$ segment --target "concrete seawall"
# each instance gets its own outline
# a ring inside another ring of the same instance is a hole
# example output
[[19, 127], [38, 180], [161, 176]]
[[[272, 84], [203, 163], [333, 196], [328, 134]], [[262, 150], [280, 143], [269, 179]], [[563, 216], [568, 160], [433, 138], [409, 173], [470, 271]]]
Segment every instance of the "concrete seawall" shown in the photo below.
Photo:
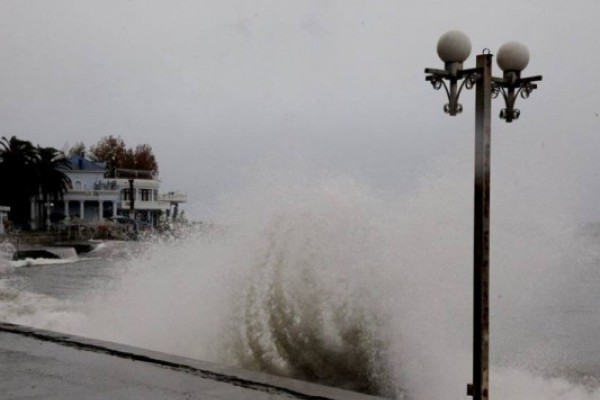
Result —
[[0, 392], [3, 399], [21, 398], [34, 399], [204, 399], [237, 399], [258, 400], [271, 399], [358, 400], [375, 400], [377, 397], [241, 369], [124, 345], [0, 322]]

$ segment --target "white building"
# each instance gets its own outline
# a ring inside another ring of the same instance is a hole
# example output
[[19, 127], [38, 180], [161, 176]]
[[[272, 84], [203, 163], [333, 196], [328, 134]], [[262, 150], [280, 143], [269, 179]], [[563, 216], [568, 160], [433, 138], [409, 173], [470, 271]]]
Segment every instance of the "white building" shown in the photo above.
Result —
[[[54, 216], [63, 216], [69, 220], [80, 220], [90, 223], [99, 223], [107, 218], [121, 216], [129, 217], [131, 212], [131, 186], [133, 186], [134, 201], [133, 207], [135, 219], [142, 223], [154, 224], [160, 215], [170, 216], [172, 207], [177, 210], [179, 204], [187, 201], [186, 196], [178, 193], [159, 195], [160, 181], [152, 178], [146, 171], [125, 171], [128, 178], [119, 177], [111, 178], [105, 178], [105, 164], [91, 161], [79, 156], [72, 156], [70, 160], [72, 169], [65, 172], [71, 180], [71, 188], [64, 194], [63, 201], [54, 202], [47, 205]], [[35, 206], [32, 204], [32, 220], [35, 220]]]

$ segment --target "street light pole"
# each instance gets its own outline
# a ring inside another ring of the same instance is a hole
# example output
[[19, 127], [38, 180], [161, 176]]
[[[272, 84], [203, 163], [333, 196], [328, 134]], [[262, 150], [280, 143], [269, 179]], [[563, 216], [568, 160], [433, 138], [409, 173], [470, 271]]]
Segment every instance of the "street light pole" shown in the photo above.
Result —
[[450, 31], [443, 35], [438, 42], [437, 52], [446, 65], [444, 70], [425, 68], [426, 78], [437, 91], [444, 87], [449, 102], [444, 106], [444, 112], [452, 116], [459, 115], [464, 109], [458, 101], [463, 88], [472, 89], [475, 85], [475, 169], [474, 192], [474, 274], [473, 287], [474, 291], [473, 306], [473, 380], [467, 387], [467, 394], [475, 400], [489, 400], [489, 267], [490, 229], [491, 100], [502, 94], [506, 107], [500, 112], [500, 118], [509, 123], [519, 118], [521, 112], [514, 107], [517, 97], [528, 98], [530, 94], [538, 86], [532, 82], [543, 80], [541, 76], [525, 78], [520, 77], [521, 72], [529, 63], [529, 54], [527, 48], [519, 43], [509, 42], [499, 48], [497, 61], [504, 74], [502, 78], [492, 77], [492, 54], [487, 50], [477, 56], [476, 69], [463, 69], [463, 63], [468, 57], [471, 51], [470, 39], [461, 31]]
[[476, 85], [475, 142], [475, 171], [474, 194], [474, 303], [473, 346], [473, 384], [469, 391], [475, 399], [487, 399], [489, 383], [489, 255], [490, 221], [490, 204], [491, 130], [491, 99], [492, 77], [491, 72], [492, 54], [487, 54], [477, 55], [477, 67], [480, 75]]

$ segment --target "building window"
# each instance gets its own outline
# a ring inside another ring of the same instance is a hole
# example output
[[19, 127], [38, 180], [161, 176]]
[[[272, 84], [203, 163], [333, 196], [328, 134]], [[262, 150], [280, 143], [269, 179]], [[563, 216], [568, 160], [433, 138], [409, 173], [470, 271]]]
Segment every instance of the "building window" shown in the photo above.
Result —
[[127, 201], [131, 199], [131, 194], [129, 189], [123, 189], [122, 192], [122, 200]]
[[150, 189], [141, 189], [141, 201], [150, 201]]

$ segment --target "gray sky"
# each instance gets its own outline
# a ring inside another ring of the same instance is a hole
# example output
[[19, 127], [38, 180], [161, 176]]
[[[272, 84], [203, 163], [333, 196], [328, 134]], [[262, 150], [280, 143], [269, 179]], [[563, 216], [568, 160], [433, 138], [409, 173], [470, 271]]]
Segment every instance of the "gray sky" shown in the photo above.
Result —
[[[445, 99], [424, 81], [424, 67], [442, 67], [435, 50], [438, 37], [448, 29], [461, 29], [471, 37], [474, 54], [489, 47], [494, 53], [503, 42], [516, 39], [528, 45], [532, 59], [524, 75], [544, 75], [544, 80], [528, 101], [520, 100], [521, 120], [508, 125], [496, 118], [501, 100], [494, 101], [493, 175], [506, 180], [517, 179], [517, 190], [537, 190], [540, 199], [561, 195], [573, 208], [574, 219], [600, 220], [600, 162], [596, 154], [600, 144], [599, 2], [594, 0], [554, 1], [483, 1], [277, 0], [132, 1], [0, 0], [0, 135], [15, 135], [39, 144], [57, 147], [82, 141], [89, 146], [108, 134], [119, 135], [130, 145], [150, 143], [157, 154], [164, 191], [178, 189], [188, 193], [193, 217], [209, 216], [221, 193], [243, 185], [247, 169], [262, 163], [284, 169], [298, 161], [332, 173], [346, 175], [383, 190], [401, 191], [413, 189], [441, 160], [473, 157], [473, 93], [463, 94], [464, 114], [454, 119], [441, 112]], [[474, 66], [474, 55], [465, 64]]]

